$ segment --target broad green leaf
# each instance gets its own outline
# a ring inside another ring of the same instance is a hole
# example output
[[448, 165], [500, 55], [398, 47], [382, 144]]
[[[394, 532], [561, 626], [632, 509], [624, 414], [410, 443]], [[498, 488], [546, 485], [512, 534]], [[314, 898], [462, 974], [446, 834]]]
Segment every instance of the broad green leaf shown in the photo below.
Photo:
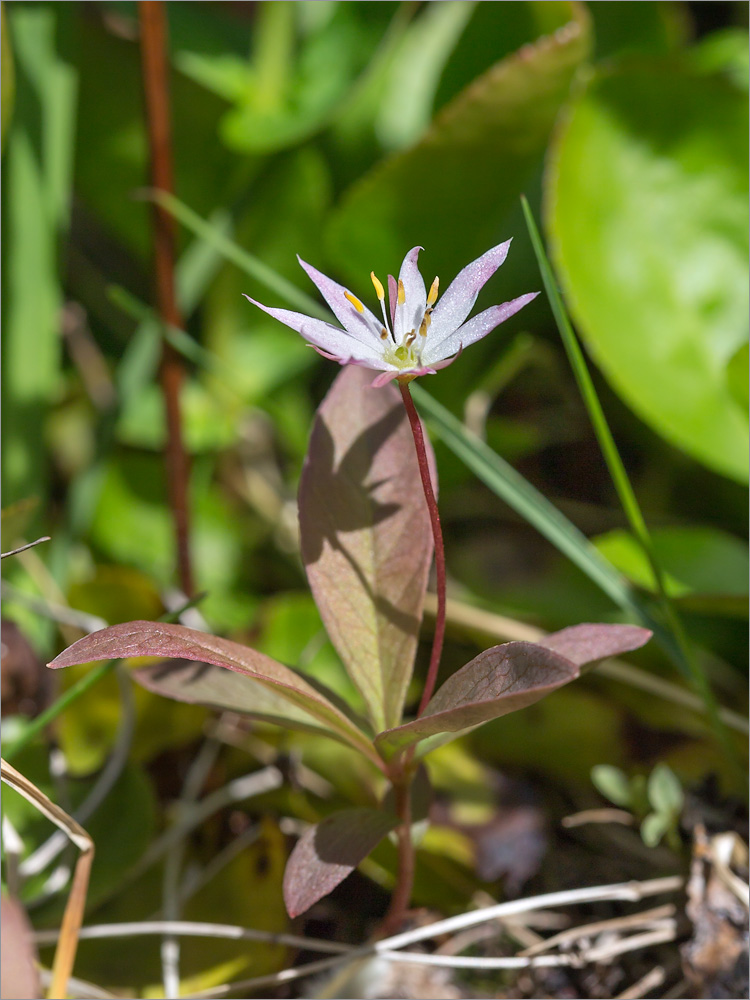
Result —
[[673, 444], [715, 470], [740, 481], [747, 480], [748, 420], [729, 389], [727, 366], [747, 337], [747, 99], [726, 81], [688, 70], [676, 62], [627, 65], [595, 74], [574, 104], [548, 160], [546, 220], [553, 255], [572, 313], [593, 356], [614, 388], [642, 419]]
[[[705, 526], [677, 526], [653, 530], [652, 539], [655, 553], [664, 570], [667, 591], [671, 597], [678, 598], [691, 608], [747, 614], [748, 575], [749, 571], [748, 550], [745, 542], [716, 528]], [[651, 591], [657, 590], [653, 573], [640, 545], [628, 532], [618, 529], [594, 539], [596, 546], [608, 560], [636, 584]]]
[[380, 750], [389, 753], [437, 734], [459, 733], [532, 704], [551, 691], [576, 678], [584, 665], [607, 657], [638, 648], [646, 643], [651, 636], [649, 631], [635, 626], [598, 624], [580, 624], [546, 636], [541, 643], [513, 642], [492, 647], [480, 654], [450, 677], [435, 694], [418, 719], [379, 735], [375, 742]]
[[302, 557], [314, 597], [330, 637], [366, 703], [368, 714], [376, 731], [399, 724], [413, 665], [433, 547], [431, 530], [410, 428], [398, 390], [390, 386], [372, 388], [372, 371], [349, 365], [341, 371], [318, 411], [301, 480], [299, 496]]
[[178, 625], [155, 622], [137, 621], [107, 628], [84, 637], [57, 656], [48, 666], [55, 668], [108, 659], [148, 656], [185, 659], [226, 668], [251, 678], [311, 715], [345, 742], [353, 746], [372, 759], [376, 759], [370, 741], [341, 711], [292, 670], [246, 646]]
[[284, 898], [289, 915], [293, 918], [306, 911], [316, 902], [332, 891], [373, 849], [398, 823], [397, 817], [382, 810], [356, 808], [335, 813], [306, 831], [298, 841], [288, 861], [284, 877]]
[[[349, 189], [331, 220], [326, 236], [330, 257], [353, 282], [374, 268], [377, 273], [392, 271], [409, 247], [422, 244], [429, 251], [431, 262], [446, 279], [501, 238], [500, 227], [543, 152], [554, 121], [575, 72], [589, 47], [588, 19], [582, 5], [558, 5], [562, 13], [570, 11], [571, 20], [552, 34], [539, 38], [491, 67], [442, 109], [422, 139], [410, 149], [386, 159]], [[503, 5], [495, 5], [496, 16], [502, 18]]]
[[549, 650], [532, 643], [512, 642], [493, 647], [480, 654], [450, 677], [432, 698], [421, 718], [381, 733], [376, 738], [376, 745], [380, 751], [389, 755], [436, 734], [459, 732], [528, 706], [562, 685], [578, 678], [579, 670], [576, 665]]

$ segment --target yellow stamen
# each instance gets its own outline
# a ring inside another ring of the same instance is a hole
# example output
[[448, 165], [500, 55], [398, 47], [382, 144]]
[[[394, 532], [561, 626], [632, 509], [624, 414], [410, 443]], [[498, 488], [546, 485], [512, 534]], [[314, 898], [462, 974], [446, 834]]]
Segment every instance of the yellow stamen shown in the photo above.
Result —
[[405, 301], [405, 291], [403, 282], [400, 278], [398, 281], [398, 295], [397, 299], [398, 305], [403, 305]]
[[407, 336], [404, 342], [407, 347], [411, 346], [416, 338], [415, 331], [412, 329]]
[[345, 291], [344, 294], [347, 299], [355, 308], [359, 313], [363, 313], [364, 307], [360, 300], [348, 291]]
[[370, 276], [376, 292], [377, 297], [380, 301], [384, 301], [384, 289], [382, 284], [376, 276], [373, 270]]
[[431, 323], [431, 318], [429, 312], [426, 312], [424, 316], [420, 325], [419, 332], [422, 337], [426, 337], [428, 329]]
[[385, 327], [382, 327], [380, 337], [384, 340], [388, 339], [388, 332]]
[[433, 306], [438, 298], [439, 284], [439, 279], [436, 275], [432, 284], [428, 295], [427, 302], [427, 306]]

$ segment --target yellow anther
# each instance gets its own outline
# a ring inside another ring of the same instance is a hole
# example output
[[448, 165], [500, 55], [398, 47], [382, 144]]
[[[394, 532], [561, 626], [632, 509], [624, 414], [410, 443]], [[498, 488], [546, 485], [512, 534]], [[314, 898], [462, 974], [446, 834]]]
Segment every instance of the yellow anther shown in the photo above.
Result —
[[384, 301], [384, 289], [382, 284], [376, 276], [373, 270], [370, 276], [376, 292], [377, 297], [380, 301]]
[[437, 300], [438, 296], [439, 286], [439, 278], [436, 276], [433, 281], [427, 299], [427, 306], [433, 306]]
[[382, 327], [380, 336], [382, 340], [384, 340], [388, 339], [388, 332], [385, 327]]
[[344, 294], [347, 299], [356, 309], [359, 313], [363, 313], [364, 307], [360, 300], [348, 291], [345, 291]]
[[403, 305], [405, 301], [405, 291], [403, 282], [400, 278], [398, 281], [398, 295], [397, 300], [399, 305]]

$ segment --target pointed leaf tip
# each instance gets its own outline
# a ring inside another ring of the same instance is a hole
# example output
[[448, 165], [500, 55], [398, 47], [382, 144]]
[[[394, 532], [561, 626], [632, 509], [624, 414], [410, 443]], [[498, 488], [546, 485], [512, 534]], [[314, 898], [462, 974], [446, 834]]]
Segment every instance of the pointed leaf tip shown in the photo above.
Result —
[[388, 812], [365, 808], [356, 808], [335, 813], [307, 830], [298, 841], [288, 860], [283, 882], [284, 901], [290, 917], [294, 918], [304, 912], [329, 893], [354, 870], [357, 866], [398, 823], [397, 818]]
[[638, 649], [649, 641], [653, 634], [650, 630], [632, 625], [608, 624], [581, 624], [572, 626], [546, 636], [539, 640], [539, 644], [576, 664], [578, 668], [608, 657], [615, 656]]

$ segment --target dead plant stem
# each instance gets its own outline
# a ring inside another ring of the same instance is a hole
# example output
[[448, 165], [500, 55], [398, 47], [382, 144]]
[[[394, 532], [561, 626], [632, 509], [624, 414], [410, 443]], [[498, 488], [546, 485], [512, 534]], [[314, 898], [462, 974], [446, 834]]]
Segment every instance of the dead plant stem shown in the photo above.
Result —
[[[140, 0], [138, 5], [141, 41], [142, 66], [151, 167], [151, 181], [155, 190], [173, 194], [173, 184], [167, 55], [167, 28], [164, 0]], [[160, 369], [160, 380], [165, 406], [167, 434], [165, 461], [169, 499], [175, 529], [178, 570], [181, 589], [188, 598], [194, 593], [190, 546], [188, 497], [189, 477], [188, 459], [183, 440], [180, 401], [183, 370], [179, 355], [164, 336]], [[174, 278], [175, 242], [174, 219], [156, 200], [152, 206], [153, 221], [156, 294], [159, 314], [165, 327], [183, 328], [182, 319], [177, 303]]]

